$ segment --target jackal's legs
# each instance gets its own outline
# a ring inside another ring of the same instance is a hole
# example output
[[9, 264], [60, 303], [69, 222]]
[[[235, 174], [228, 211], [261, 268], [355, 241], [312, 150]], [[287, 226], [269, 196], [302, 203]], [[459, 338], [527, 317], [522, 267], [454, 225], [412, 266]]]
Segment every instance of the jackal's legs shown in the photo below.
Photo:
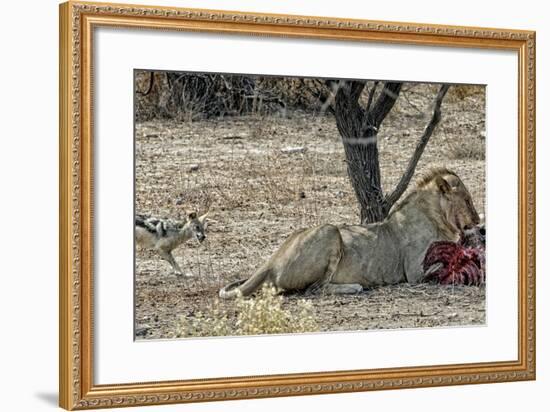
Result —
[[169, 262], [172, 267], [177, 275], [183, 275], [183, 272], [180, 267], [171, 253], [172, 252], [167, 252], [163, 250], [159, 250], [159, 254], [160, 254], [162, 258]]

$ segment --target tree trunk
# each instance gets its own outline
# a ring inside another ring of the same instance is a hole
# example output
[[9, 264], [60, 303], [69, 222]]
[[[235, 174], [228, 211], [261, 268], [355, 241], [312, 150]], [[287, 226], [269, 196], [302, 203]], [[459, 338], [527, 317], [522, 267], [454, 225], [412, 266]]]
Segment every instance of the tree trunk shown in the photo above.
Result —
[[369, 103], [366, 111], [359, 102], [360, 95], [367, 83], [359, 81], [342, 81], [338, 86], [335, 98], [334, 110], [337, 126], [342, 138], [346, 157], [348, 174], [360, 207], [361, 224], [367, 224], [383, 220], [389, 212], [388, 204], [385, 199], [381, 181], [377, 137], [378, 129], [383, 120], [392, 109], [401, 88], [401, 83], [386, 83], [376, 102], [372, 103], [375, 91], [376, 85], [370, 90]]
[[[359, 139], [357, 138], [348, 138], [344, 137], [343, 141], [347, 164], [347, 169], [350, 180], [360, 207], [361, 219], [361, 223], [369, 223], [383, 220], [387, 213], [384, 207], [384, 198], [381, 184], [378, 148], [376, 142], [376, 133], [369, 131]], [[364, 141], [368, 141], [365, 145]]]

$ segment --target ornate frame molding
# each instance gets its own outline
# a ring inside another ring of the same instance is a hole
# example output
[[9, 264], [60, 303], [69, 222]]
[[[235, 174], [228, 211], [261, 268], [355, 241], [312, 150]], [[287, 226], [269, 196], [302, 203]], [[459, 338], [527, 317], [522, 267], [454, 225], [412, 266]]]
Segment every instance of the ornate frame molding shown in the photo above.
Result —
[[[322, 17], [295, 16], [79, 2], [71, 1], [60, 5], [60, 406], [67, 409], [81, 409], [284, 396], [513, 381], [535, 379], [535, 32], [527, 31], [341, 19]], [[93, 385], [92, 270], [92, 194], [93, 172], [91, 84], [93, 28], [98, 26], [136, 27], [169, 30], [204, 31], [269, 36], [278, 36], [385, 42], [440, 46], [514, 50], [519, 56], [519, 199], [520, 217], [519, 240], [519, 352], [517, 361], [421, 367], [315, 373], [113, 385]]]

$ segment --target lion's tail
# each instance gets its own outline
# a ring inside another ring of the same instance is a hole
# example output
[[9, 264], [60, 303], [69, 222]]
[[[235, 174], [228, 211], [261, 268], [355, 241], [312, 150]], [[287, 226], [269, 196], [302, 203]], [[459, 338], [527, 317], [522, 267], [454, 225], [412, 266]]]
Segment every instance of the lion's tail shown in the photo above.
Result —
[[238, 297], [239, 295], [243, 296], [247, 296], [251, 294], [257, 290], [266, 280], [271, 272], [269, 268], [257, 272], [252, 276], [248, 279], [243, 279], [233, 282], [219, 290], [219, 297], [223, 299], [232, 299]]

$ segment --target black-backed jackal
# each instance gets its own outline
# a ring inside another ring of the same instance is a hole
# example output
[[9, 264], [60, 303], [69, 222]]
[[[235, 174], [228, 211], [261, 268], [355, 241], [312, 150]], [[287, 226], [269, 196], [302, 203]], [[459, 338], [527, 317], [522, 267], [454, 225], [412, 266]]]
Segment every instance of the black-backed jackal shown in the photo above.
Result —
[[196, 212], [189, 212], [185, 221], [157, 218], [139, 214], [136, 214], [135, 221], [135, 234], [137, 244], [143, 248], [151, 249], [155, 251], [165, 260], [169, 262], [177, 275], [183, 275], [182, 270], [172, 255], [172, 251], [181, 244], [195, 237], [197, 241], [202, 243], [206, 237], [205, 231], [207, 226], [207, 213], [199, 217]]

